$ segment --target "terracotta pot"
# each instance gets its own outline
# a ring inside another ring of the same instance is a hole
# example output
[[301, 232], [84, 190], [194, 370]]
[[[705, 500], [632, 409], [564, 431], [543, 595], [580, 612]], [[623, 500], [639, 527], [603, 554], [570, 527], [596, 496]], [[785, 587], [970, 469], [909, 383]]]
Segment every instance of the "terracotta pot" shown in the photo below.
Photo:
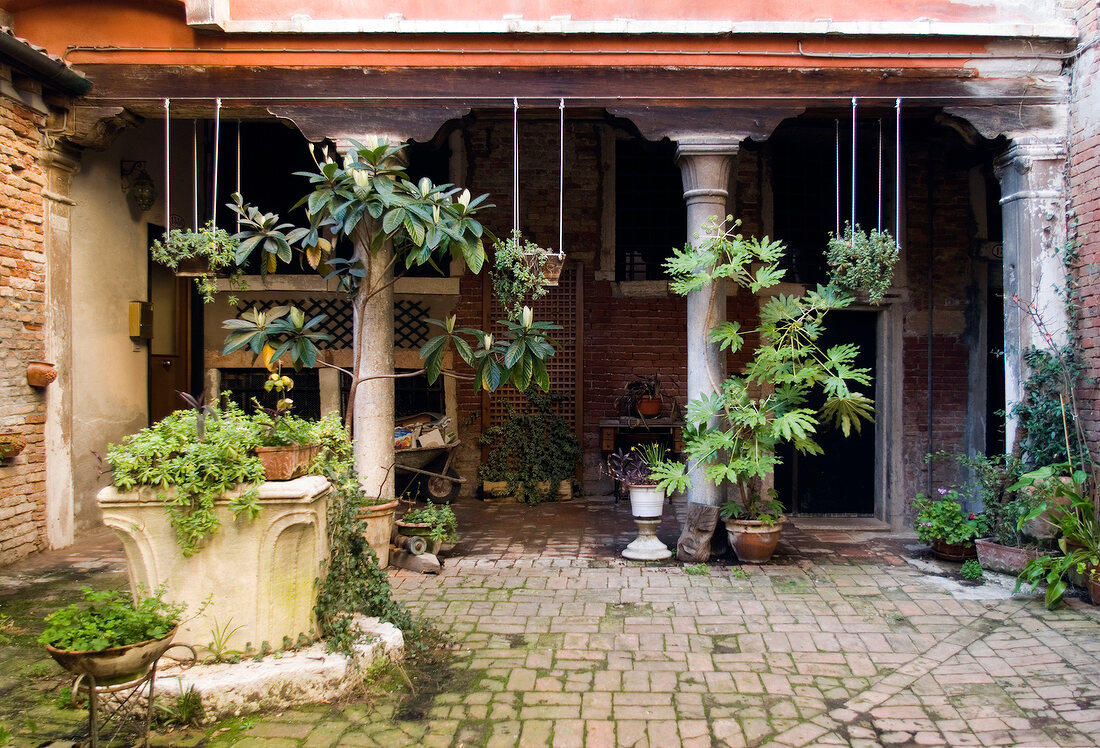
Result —
[[757, 520], [725, 520], [728, 538], [739, 560], [745, 563], [759, 564], [768, 562], [776, 549], [781, 533], [781, 524], [787, 520], [782, 516], [778, 523], [769, 525]]
[[656, 486], [638, 485], [632, 485], [628, 487], [632, 516], [638, 518], [658, 518], [662, 516], [665, 497]]
[[26, 447], [26, 442], [25, 438], [18, 434], [0, 434], [0, 459], [9, 459], [21, 454]]
[[974, 544], [978, 559], [983, 569], [1015, 575], [1019, 574], [1030, 560], [1036, 559], [1045, 554], [1037, 550], [1012, 546], [1002, 545], [989, 539], [975, 539]]
[[319, 445], [298, 445], [268, 447], [257, 447], [255, 451], [263, 464], [266, 476], [269, 481], [284, 481], [305, 475], [310, 463], [316, 456], [319, 450]]
[[27, 379], [29, 386], [39, 388], [45, 387], [56, 380], [57, 374], [55, 364], [47, 362], [37, 361], [30, 361], [27, 365]]
[[[1059, 510], [1068, 508], [1072, 502], [1071, 498], [1067, 496], [1054, 496], [1049, 499], [1049, 506], [1042, 514], [1025, 522], [1021, 529], [1023, 534], [1037, 540], [1052, 540], [1060, 534], [1058, 526], [1054, 524], [1055, 512]], [[1072, 479], [1066, 475], [1056, 478], [1065, 484], [1072, 484]], [[1020, 490], [1029, 494], [1034, 493], [1035, 488], [1030, 486]]]
[[647, 417], [655, 417], [660, 414], [662, 406], [662, 399], [658, 396], [643, 395], [637, 401], [635, 408], [640, 416]]
[[364, 539], [374, 551], [380, 568], [386, 568], [389, 564], [391, 541], [394, 524], [394, 513], [399, 501], [395, 499], [386, 503], [360, 507], [358, 511], [358, 518], [365, 523], [363, 534]]
[[1100, 572], [1095, 571], [1089, 575], [1086, 581], [1091, 603], [1100, 606]]
[[930, 544], [933, 553], [937, 558], [950, 561], [963, 561], [968, 559], [977, 558], [977, 552], [973, 543], [951, 544], [938, 539], [933, 539]]
[[555, 254], [551, 253], [545, 255], [545, 260], [540, 269], [539, 262], [540, 253], [523, 253], [524, 261], [529, 271], [533, 274], [541, 273], [547, 286], [557, 286], [562, 272], [565, 257], [564, 253]]
[[110, 682], [121, 683], [137, 679], [145, 675], [157, 659], [169, 648], [179, 627], [170, 631], [166, 637], [97, 651], [76, 651], [62, 650], [46, 645], [47, 652], [64, 668], [71, 673], [93, 677], [98, 685]]

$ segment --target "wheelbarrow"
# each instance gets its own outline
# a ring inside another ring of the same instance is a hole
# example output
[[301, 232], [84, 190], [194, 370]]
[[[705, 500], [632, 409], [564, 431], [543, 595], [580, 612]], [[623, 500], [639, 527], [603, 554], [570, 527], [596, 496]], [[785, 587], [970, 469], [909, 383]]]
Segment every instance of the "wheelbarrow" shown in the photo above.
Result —
[[[427, 446], [413, 446], [395, 449], [395, 471], [399, 476], [403, 474], [407, 476], [410, 484], [418, 477], [421, 486], [431, 500], [436, 503], [451, 502], [457, 497], [462, 485], [465, 481], [451, 465], [456, 449], [461, 442], [457, 438], [442, 444]], [[446, 421], [436, 421], [432, 426], [445, 425]]]

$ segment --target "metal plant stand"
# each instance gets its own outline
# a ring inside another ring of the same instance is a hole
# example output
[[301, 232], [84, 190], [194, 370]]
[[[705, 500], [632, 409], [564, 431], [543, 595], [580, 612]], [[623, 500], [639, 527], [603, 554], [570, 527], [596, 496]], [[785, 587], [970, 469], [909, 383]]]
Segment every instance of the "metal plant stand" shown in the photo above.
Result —
[[[153, 662], [148, 671], [139, 678], [120, 683], [99, 684], [92, 675], [78, 675], [73, 683], [71, 701], [75, 707], [79, 695], [86, 695], [88, 699], [88, 710], [89, 748], [109, 748], [120, 733], [128, 718], [140, 713], [139, 709], [144, 703], [144, 714], [140, 719], [140, 734], [134, 745], [148, 746], [148, 735], [152, 720], [155, 684], [158, 660]], [[181, 657], [173, 655], [163, 655], [187, 667], [196, 662], [196, 655], [192, 646], [179, 644], [169, 649], [184, 649], [188, 654]], [[106, 734], [106, 742], [100, 742]]]

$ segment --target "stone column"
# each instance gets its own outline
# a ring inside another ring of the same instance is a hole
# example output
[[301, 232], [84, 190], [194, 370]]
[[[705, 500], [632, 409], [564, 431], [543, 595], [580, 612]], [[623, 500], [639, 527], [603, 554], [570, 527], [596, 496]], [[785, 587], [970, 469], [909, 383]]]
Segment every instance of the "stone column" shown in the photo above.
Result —
[[[698, 242], [708, 219], [716, 216], [721, 222], [727, 214], [728, 185], [733, 157], [739, 149], [739, 140], [729, 137], [679, 137], [676, 158], [682, 172], [687, 213], [688, 236], [693, 243]], [[718, 391], [726, 375], [726, 355], [706, 339], [708, 331], [726, 317], [726, 291], [724, 282], [717, 282], [687, 296], [687, 396], [689, 400]], [[710, 538], [717, 523], [717, 511], [724, 497], [718, 486], [706, 480], [701, 469], [691, 470], [692, 487], [689, 494], [689, 511], [677, 548], [677, 558], [683, 561], [705, 562], [710, 556]]]
[[[361, 260], [366, 274], [359, 281], [360, 287], [352, 301], [353, 312], [354, 370], [360, 381], [352, 385], [350, 407], [352, 414], [355, 460], [360, 482], [368, 497], [394, 498], [393, 464], [395, 459], [393, 435], [394, 411], [394, 334], [393, 245], [388, 240], [374, 252], [370, 251], [372, 235], [369, 216], [357, 225], [353, 238], [355, 256]], [[381, 142], [400, 143], [405, 139], [392, 135], [368, 134], [337, 141], [341, 156], [353, 148], [350, 139], [371, 147]]]
[[1029, 375], [1021, 353], [1033, 346], [1043, 347], [1048, 343], [1040, 334], [1028, 308], [1031, 303], [1057, 346], [1065, 343], [1067, 323], [1065, 301], [1060, 290], [1065, 288], [1066, 270], [1060, 253], [1066, 241], [1066, 145], [1061, 137], [1020, 137], [995, 161], [994, 168], [1001, 185], [1003, 222], [1003, 255], [1005, 328], [1006, 450], [1011, 452], [1016, 440], [1017, 419], [1012, 414], [1012, 407], [1023, 399], [1023, 385]]

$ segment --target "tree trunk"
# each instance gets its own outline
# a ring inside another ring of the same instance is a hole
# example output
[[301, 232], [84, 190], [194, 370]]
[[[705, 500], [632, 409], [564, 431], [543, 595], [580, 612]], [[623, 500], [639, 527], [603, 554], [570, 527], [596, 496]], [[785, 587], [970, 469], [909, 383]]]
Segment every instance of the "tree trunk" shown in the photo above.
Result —
[[356, 256], [363, 262], [366, 274], [353, 301], [354, 375], [358, 383], [351, 403], [355, 462], [361, 486], [368, 497], [394, 498], [393, 466], [395, 457], [394, 448], [394, 309], [392, 264], [393, 248], [389, 241], [374, 255], [370, 255], [368, 232], [356, 230], [354, 239]]

